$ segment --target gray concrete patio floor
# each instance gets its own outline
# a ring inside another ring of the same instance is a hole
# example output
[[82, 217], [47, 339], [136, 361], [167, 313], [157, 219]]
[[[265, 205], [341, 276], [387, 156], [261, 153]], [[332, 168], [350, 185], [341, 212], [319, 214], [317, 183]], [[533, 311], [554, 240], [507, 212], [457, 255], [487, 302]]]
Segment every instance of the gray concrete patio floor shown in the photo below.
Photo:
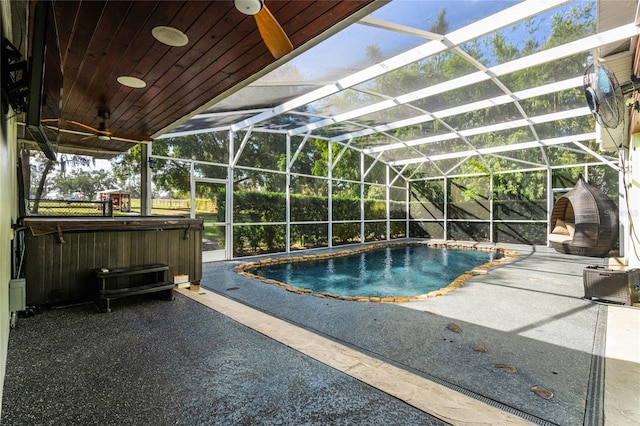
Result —
[[[178, 294], [174, 303], [145, 297], [117, 300], [111, 314], [101, 314], [91, 304], [46, 311], [31, 318], [22, 318], [11, 332], [2, 410], [2, 425], [69, 424], [370, 424], [374, 425], [445, 424], [443, 418], [454, 424], [479, 424], [482, 406], [537, 424], [602, 424], [604, 420], [604, 364], [608, 309], [638, 312], [633, 308], [613, 307], [583, 300], [582, 271], [586, 265], [602, 265], [601, 259], [561, 255], [545, 247], [509, 246], [523, 253], [516, 261], [493, 268], [487, 275], [476, 276], [465, 286], [442, 297], [401, 304], [357, 302], [301, 295], [233, 273], [233, 269], [240, 261], [208, 263], [203, 266], [202, 294]], [[459, 417], [446, 417], [446, 404], [425, 393], [405, 399], [403, 388], [414, 386], [415, 380], [436, 384], [478, 404]], [[304, 346], [325, 345], [324, 354], [344, 350], [367, 358], [358, 365], [383, 364], [396, 373], [384, 377], [381, 369], [362, 374], [340, 366], [306, 351]], [[552, 391], [553, 397], [547, 400], [532, 391], [534, 385]], [[205, 306], [213, 296], [220, 307], [216, 311]], [[232, 319], [240, 309], [248, 309], [245, 323], [240, 317]], [[446, 326], [454, 322], [463, 332], [454, 334]], [[637, 412], [626, 412], [627, 419], [636, 420]], [[507, 417], [497, 417], [493, 423], [508, 423]], [[271, 318], [283, 322], [263, 327]], [[486, 353], [472, 349], [483, 344]], [[622, 367], [638, 369], [633, 362]], [[323, 341], [310, 343], [315, 335]]]

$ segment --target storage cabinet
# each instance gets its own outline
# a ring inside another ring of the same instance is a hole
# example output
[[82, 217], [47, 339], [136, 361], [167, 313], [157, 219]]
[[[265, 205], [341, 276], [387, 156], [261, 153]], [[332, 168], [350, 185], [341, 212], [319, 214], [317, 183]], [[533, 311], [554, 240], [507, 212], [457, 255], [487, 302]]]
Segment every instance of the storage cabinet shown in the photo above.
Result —
[[640, 269], [622, 270], [618, 270], [606, 269], [600, 266], [588, 266], [583, 271], [583, 277], [585, 298], [590, 299], [596, 299], [620, 303], [627, 305], [631, 305], [636, 302], [640, 301]]

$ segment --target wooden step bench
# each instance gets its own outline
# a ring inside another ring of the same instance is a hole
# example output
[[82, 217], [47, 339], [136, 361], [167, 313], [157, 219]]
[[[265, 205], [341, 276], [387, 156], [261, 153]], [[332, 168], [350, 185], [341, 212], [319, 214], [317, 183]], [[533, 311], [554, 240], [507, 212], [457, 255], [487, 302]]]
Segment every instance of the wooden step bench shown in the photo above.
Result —
[[[105, 312], [110, 312], [110, 300], [130, 296], [156, 292], [163, 292], [164, 297], [168, 300], [173, 300], [173, 289], [175, 285], [167, 280], [166, 276], [169, 266], [165, 264], [152, 264], [123, 268], [112, 269], [102, 268], [95, 271], [97, 277], [100, 282], [98, 293], [97, 302], [98, 306]], [[129, 277], [136, 283], [125, 287], [113, 286], [118, 278]]]

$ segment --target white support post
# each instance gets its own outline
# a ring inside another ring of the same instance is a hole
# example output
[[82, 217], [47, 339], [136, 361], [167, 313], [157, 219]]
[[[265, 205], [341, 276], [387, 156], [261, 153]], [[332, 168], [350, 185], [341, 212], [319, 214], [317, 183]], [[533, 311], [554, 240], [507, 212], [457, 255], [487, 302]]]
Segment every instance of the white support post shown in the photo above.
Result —
[[152, 173], [150, 160], [152, 153], [152, 143], [141, 144], [141, 207], [140, 216], [150, 216], [152, 209]]
[[385, 165], [385, 169], [386, 173], [385, 181], [386, 215], [386, 241], [390, 240], [390, 195], [391, 191], [390, 190], [390, 167], [387, 165]]
[[291, 137], [288, 135], [286, 135], [286, 160], [285, 205], [285, 252], [290, 254], [291, 248], [291, 240], [290, 242], [291, 234], [291, 187]]
[[409, 180], [405, 180], [405, 198], [406, 210], [405, 214], [406, 218], [405, 223], [405, 238], [409, 238], [410, 236], [410, 182]]
[[196, 187], [195, 170], [195, 166], [193, 160], [190, 163], [190, 218], [195, 220], [196, 214]]
[[364, 169], [365, 165], [365, 159], [364, 154], [365, 153], [361, 152], [360, 165], [361, 173], [360, 196], [360, 237], [361, 243], [365, 243], [365, 203], [364, 199], [365, 179], [366, 173]]
[[328, 247], [333, 248], [332, 239], [333, 232], [332, 234], [333, 221], [332, 206], [333, 205], [332, 198], [332, 174], [333, 168], [332, 143], [328, 141], [328, 226], [327, 231], [328, 243]]
[[490, 173], [489, 176], [490, 179], [489, 196], [490, 223], [489, 238], [490, 243], [494, 243], [494, 185], [494, 177], [493, 173]]
[[[550, 235], [552, 230], [551, 227], [551, 215], [553, 210], [554, 204], [553, 178], [553, 171], [550, 167], [547, 170], [547, 235]], [[551, 247], [549, 242], [547, 239], [547, 247]]]
[[444, 188], [443, 193], [444, 203], [443, 201], [444, 217], [444, 224], [443, 228], [444, 232], [444, 240], [448, 240], [448, 180], [447, 176], [444, 176], [444, 180], [443, 182]]
[[231, 131], [229, 131], [229, 142], [228, 146], [229, 152], [229, 164], [227, 170], [226, 199], [225, 201], [226, 205], [225, 218], [225, 228], [226, 242], [225, 246], [226, 252], [226, 257], [229, 261], [233, 259], [234, 246], [233, 235], [233, 224], [234, 220], [233, 213], [233, 196], [234, 186], [233, 182], [234, 176], [234, 140], [235, 134]]

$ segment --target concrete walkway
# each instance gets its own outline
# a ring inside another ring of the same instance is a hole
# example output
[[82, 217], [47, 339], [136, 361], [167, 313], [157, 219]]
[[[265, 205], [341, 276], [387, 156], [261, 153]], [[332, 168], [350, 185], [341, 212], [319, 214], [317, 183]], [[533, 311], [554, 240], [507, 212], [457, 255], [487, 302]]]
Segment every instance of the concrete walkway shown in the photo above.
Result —
[[[466, 286], [443, 297], [402, 304], [352, 302], [295, 294], [278, 287], [239, 276], [231, 269], [240, 262], [206, 263], [201, 292], [182, 290], [173, 303], [147, 298], [120, 299], [111, 314], [99, 314], [91, 304], [53, 310], [20, 321], [11, 334], [1, 424], [365, 424], [622, 424], [640, 424], [637, 375], [640, 364], [640, 309], [592, 303], [582, 299], [582, 268], [602, 260], [560, 255], [546, 248], [513, 246], [523, 253], [517, 261], [494, 268], [486, 275], [474, 277]], [[447, 325], [458, 325], [462, 333], [453, 333]]]
[[606, 347], [605, 374], [604, 417], [606, 425], [640, 425], [640, 308], [632, 309], [615, 306], [608, 307]]
[[183, 294], [275, 340], [388, 394], [438, 418], [457, 425], [490, 424], [508, 424], [512, 425], [531, 424], [523, 419], [460, 393], [440, 384], [429, 380], [326, 338], [213, 293], [205, 290], [198, 293], [182, 290]]

